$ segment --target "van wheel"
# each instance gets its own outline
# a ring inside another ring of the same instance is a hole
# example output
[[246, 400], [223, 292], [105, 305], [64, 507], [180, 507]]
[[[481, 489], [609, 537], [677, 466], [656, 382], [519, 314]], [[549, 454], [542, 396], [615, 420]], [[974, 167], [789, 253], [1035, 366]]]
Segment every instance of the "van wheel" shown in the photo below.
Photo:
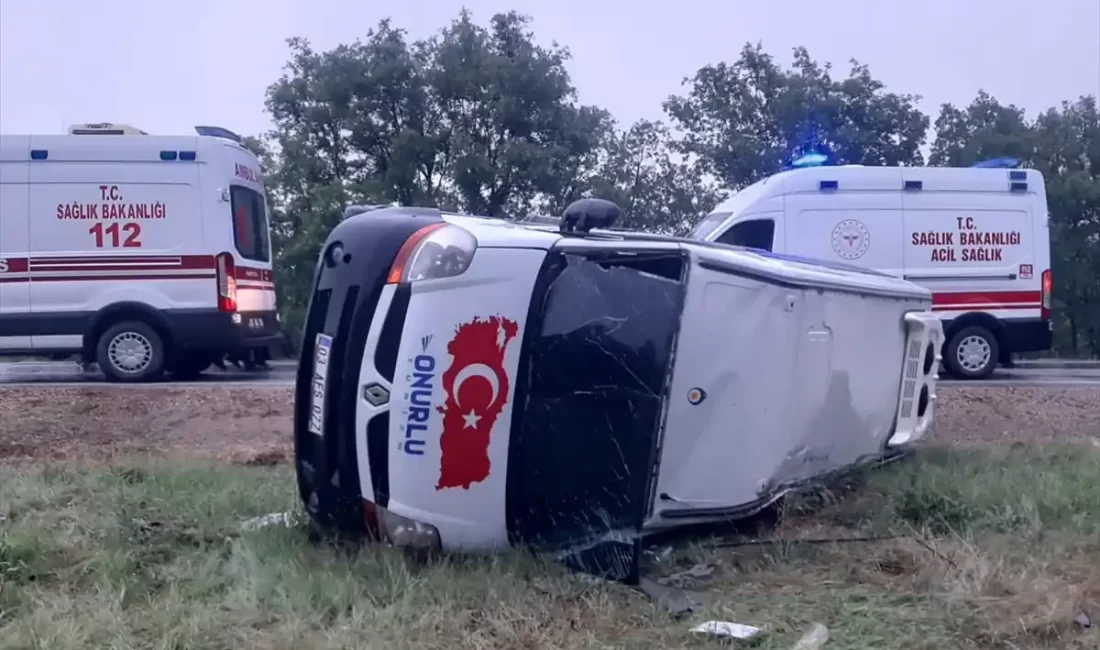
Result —
[[165, 369], [164, 346], [161, 337], [152, 327], [139, 321], [126, 321], [111, 326], [99, 338], [96, 349], [96, 358], [99, 366], [109, 380], [119, 382], [145, 382], [157, 380], [163, 375]]
[[981, 326], [966, 327], [955, 333], [947, 343], [944, 358], [948, 371], [954, 376], [961, 379], [984, 379], [989, 377], [997, 366], [999, 355], [999, 345], [996, 338], [990, 330]]

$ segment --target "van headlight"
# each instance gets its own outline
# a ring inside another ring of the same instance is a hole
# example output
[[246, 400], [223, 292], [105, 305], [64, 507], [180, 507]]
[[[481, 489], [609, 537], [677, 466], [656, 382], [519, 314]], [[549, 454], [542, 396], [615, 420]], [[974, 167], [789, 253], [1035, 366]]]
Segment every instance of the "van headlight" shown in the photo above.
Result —
[[477, 240], [471, 233], [460, 227], [445, 222], [425, 226], [411, 235], [398, 252], [387, 278], [387, 284], [393, 284], [459, 276], [469, 268], [477, 248]]
[[442, 549], [441, 538], [437, 528], [429, 524], [396, 514], [387, 509], [364, 499], [363, 504], [365, 521], [367, 528], [375, 538], [399, 548], [414, 550], [437, 551]]

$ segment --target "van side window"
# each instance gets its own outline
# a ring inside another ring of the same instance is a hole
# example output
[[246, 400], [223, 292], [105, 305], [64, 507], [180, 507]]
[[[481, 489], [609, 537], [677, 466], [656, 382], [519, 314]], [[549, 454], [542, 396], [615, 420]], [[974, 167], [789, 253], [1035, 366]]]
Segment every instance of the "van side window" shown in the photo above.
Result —
[[235, 246], [243, 258], [263, 262], [270, 262], [270, 252], [268, 248], [268, 224], [263, 196], [254, 190], [234, 184], [231, 188], [231, 200], [232, 218]]
[[772, 251], [775, 223], [773, 219], [757, 219], [738, 223], [718, 237], [716, 241], [722, 244]]

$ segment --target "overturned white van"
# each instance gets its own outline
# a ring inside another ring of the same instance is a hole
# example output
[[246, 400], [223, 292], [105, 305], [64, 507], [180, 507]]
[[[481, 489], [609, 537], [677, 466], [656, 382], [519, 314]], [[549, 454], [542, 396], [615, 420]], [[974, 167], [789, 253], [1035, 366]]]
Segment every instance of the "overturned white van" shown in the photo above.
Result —
[[308, 316], [296, 389], [296, 460], [301, 496], [313, 520], [326, 527], [367, 534], [405, 546], [492, 552], [520, 544], [574, 552], [589, 569], [629, 581], [636, 573], [640, 539], [651, 532], [751, 514], [809, 480], [879, 458], [924, 436], [932, 421], [942, 329], [927, 289], [884, 274], [688, 240], [605, 230], [619, 214], [613, 203], [586, 200], [571, 207], [557, 229], [444, 213], [428, 208], [378, 208], [349, 217], [332, 231], [321, 254]]

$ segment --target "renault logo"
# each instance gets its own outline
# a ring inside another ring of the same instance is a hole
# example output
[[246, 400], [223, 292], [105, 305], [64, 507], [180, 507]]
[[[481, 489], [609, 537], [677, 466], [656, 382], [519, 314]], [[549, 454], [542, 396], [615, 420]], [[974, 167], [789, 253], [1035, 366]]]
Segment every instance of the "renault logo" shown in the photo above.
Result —
[[364, 386], [363, 391], [363, 399], [373, 406], [378, 407], [388, 403], [389, 397], [389, 392], [385, 387], [373, 382]]

